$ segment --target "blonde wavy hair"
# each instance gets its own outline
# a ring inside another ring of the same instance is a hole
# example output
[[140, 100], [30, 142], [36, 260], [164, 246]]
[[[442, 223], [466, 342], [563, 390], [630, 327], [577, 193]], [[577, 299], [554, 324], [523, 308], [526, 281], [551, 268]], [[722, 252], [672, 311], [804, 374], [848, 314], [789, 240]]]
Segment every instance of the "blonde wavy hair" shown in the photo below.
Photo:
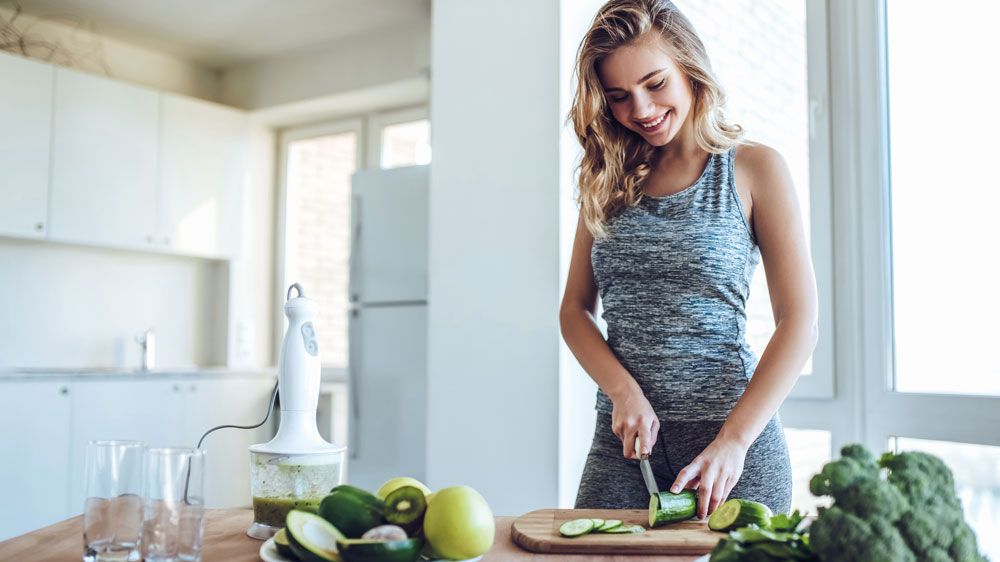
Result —
[[597, 71], [597, 65], [617, 48], [637, 43], [656, 33], [665, 39], [676, 62], [690, 80], [694, 99], [692, 110], [695, 140], [700, 147], [710, 153], [722, 153], [743, 142], [743, 128], [727, 121], [723, 113], [725, 94], [713, 72], [704, 46], [691, 23], [670, 0], [610, 0], [601, 7], [581, 43], [576, 58], [577, 87], [568, 117], [584, 150], [578, 169], [579, 203], [584, 221], [595, 238], [606, 235], [607, 221], [628, 207], [636, 205], [642, 197], [642, 184], [651, 172], [656, 148], [616, 121], [607, 102]]

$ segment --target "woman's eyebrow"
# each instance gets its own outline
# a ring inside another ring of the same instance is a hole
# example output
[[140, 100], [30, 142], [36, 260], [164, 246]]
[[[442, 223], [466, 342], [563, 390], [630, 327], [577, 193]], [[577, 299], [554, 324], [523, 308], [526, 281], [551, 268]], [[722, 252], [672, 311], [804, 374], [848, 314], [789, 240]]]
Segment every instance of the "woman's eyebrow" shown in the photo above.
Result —
[[[641, 78], [636, 82], [637, 85], [647, 80], [653, 76], [664, 71], [669, 70], [666, 68], [663, 68], [650, 72]], [[609, 87], [604, 89], [606, 92], [615, 91], [624, 91], [624, 89], [616, 87]]]

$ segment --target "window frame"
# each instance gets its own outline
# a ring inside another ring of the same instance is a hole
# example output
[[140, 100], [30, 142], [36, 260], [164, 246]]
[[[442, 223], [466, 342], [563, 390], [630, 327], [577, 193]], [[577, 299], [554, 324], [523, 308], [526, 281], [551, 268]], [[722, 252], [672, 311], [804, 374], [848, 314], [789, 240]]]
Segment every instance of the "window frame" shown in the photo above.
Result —
[[368, 134], [366, 141], [366, 169], [381, 169], [382, 131], [389, 126], [424, 119], [430, 119], [430, 113], [427, 105], [416, 106], [373, 113], [366, 116], [366, 122]]

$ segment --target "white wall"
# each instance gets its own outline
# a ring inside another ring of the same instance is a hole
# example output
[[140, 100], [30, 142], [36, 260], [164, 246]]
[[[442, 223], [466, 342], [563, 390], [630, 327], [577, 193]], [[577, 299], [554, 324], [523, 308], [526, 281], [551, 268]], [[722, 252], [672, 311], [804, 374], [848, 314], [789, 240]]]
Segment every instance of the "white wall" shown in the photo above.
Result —
[[558, 454], [558, 403], [560, 262], [559, 227], [559, 0], [514, 0], [502, 3], [437, 0], [433, 5], [431, 110], [434, 159], [431, 171], [430, 232], [428, 484], [433, 488], [458, 484], [470, 484], [484, 495], [496, 514], [511, 515], [557, 504]]
[[430, 62], [430, 21], [425, 24], [386, 28], [375, 32], [342, 40], [320, 49], [283, 55], [226, 69], [222, 76], [222, 102], [247, 109], [258, 109], [347, 92], [408, 79], [428, 77]]
[[225, 300], [220, 301], [213, 296], [225, 294], [226, 266], [216, 262], [133, 252], [93, 249], [41, 242], [0, 239], [0, 368], [19, 367], [48, 368], [107, 367], [130, 368], [139, 366], [139, 345], [133, 340], [136, 334], [150, 327], [155, 328], [157, 365], [165, 368], [197, 365], [219, 365], [225, 361]]
[[[49, 62], [106, 76], [104, 62], [112, 78], [212, 101], [219, 101], [220, 87], [219, 73], [168, 54], [145, 48], [90, 32], [93, 26], [80, 27], [61, 21], [36, 18], [22, 13], [17, 20], [18, 30], [29, 30], [28, 39], [59, 44], [68, 52], [61, 52]], [[32, 48], [27, 55], [38, 59], [49, 55], [48, 50], [41, 48]], [[13, 12], [10, 7], [0, 6], [0, 16], [8, 20]]]

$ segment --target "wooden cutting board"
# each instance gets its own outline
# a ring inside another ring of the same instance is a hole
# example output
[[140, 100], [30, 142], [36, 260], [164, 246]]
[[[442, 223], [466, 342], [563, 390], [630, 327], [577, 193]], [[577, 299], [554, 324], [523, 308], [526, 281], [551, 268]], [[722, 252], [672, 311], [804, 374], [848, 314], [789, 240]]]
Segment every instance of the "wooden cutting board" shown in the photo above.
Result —
[[[648, 529], [648, 510], [545, 509], [528, 513], [517, 518], [511, 526], [511, 536], [514, 543], [529, 551], [541, 553], [618, 554], [682, 554], [699, 555], [709, 553], [725, 534], [708, 530], [707, 522], [694, 520], [670, 524], [652, 529]], [[642, 525], [647, 530], [641, 534], [615, 534], [591, 533], [573, 538], [562, 537], [558, 530], [563, 522], [580, 518], [620, 519], [625, 523]]]

